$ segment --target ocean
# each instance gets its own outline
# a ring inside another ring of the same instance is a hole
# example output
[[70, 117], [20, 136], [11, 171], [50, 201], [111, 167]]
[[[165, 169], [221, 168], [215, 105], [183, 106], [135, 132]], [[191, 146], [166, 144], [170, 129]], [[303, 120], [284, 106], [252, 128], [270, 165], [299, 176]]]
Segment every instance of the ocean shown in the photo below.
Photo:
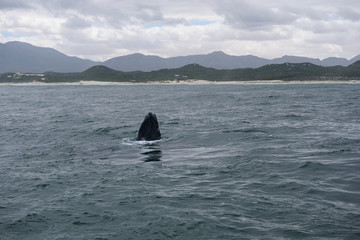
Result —
[[[114, 85], [18, 85], [0, 86], [0, 239], [270, 239], [360, 239], [360, 84], [210, 84], [188, 85], [184, 84]], [[136, 142], [136, 135], [142, 121], [148, 112], [156, 113], [163, 139], [151, 142]]]

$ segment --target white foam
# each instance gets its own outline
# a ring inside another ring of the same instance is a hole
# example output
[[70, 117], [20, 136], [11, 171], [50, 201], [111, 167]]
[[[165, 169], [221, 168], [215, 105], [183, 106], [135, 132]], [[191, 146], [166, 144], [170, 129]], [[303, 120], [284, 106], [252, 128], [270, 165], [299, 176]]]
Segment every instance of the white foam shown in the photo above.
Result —
[[127, 146], [131, 146], [148, 145], [153, 145], [163, 141], [162, 139], [158, 140], [148, 141], [139, 141], [133, 140], [129, 138], [123, 138], [122, 140], [122, 144]]

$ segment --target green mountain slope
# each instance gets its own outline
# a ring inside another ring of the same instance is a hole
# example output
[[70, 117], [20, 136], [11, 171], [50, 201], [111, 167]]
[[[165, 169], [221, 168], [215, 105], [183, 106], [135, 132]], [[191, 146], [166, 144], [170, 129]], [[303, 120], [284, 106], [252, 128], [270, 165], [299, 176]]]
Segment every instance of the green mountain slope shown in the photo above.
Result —
[[295, 80], [360, 80], [360, 60], [346, 67], [340, 66], [328, 67], [324, 67], [308, 63], [290, 63], [266, 65], [258, 68], [251, 68], [227, 70], [220, 70], [204, 67], [197, 64], [191, 64], [175, 69], [165, 69], [149, 72], [133, 71], [135, 72], [127, 72], [117, 71], [104, 66], [95, 66], [90, 68], [85, 71], [78, 73], [57, 73], [49, 72], [42, 74], [31, 74], [9, 73], [0, 75], [0, 82], [29, 82], [33, 81], [46, 82], [77, 82], [82, 80], [95, 81], [124, 82], [174, 81], [183, 80], [196, 79], [214, 81], [238, 81], [261, 80], [284, 80], [288, 81]]

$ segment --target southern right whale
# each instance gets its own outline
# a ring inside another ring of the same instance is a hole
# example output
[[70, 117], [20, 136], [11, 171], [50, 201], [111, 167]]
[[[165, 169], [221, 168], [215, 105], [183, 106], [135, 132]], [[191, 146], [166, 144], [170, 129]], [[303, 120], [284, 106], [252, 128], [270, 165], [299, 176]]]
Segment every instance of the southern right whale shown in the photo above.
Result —
[[149, 112], [145, 117], [142, 123], [138, 132], [137, 139], [135, 140], [139, 141], [143, 141], [143, 140], [147, 141], [160, 140], [161, 138], [161, 134], [159, 128], [159, 124], [156, 115], [151, 112]]

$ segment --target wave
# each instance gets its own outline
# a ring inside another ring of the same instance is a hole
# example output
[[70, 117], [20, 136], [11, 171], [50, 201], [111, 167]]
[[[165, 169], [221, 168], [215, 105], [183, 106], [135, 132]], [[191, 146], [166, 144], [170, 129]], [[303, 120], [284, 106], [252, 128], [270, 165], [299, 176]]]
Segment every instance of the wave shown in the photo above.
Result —
[[149, 141], [138, 141], [128, 137], [127, 138], [123, 138], [121, 142], [122, 145], [131, 146], [135, 146], [152, 145], [157, 145], [159, 143], [164, 142], [164, 139]]

